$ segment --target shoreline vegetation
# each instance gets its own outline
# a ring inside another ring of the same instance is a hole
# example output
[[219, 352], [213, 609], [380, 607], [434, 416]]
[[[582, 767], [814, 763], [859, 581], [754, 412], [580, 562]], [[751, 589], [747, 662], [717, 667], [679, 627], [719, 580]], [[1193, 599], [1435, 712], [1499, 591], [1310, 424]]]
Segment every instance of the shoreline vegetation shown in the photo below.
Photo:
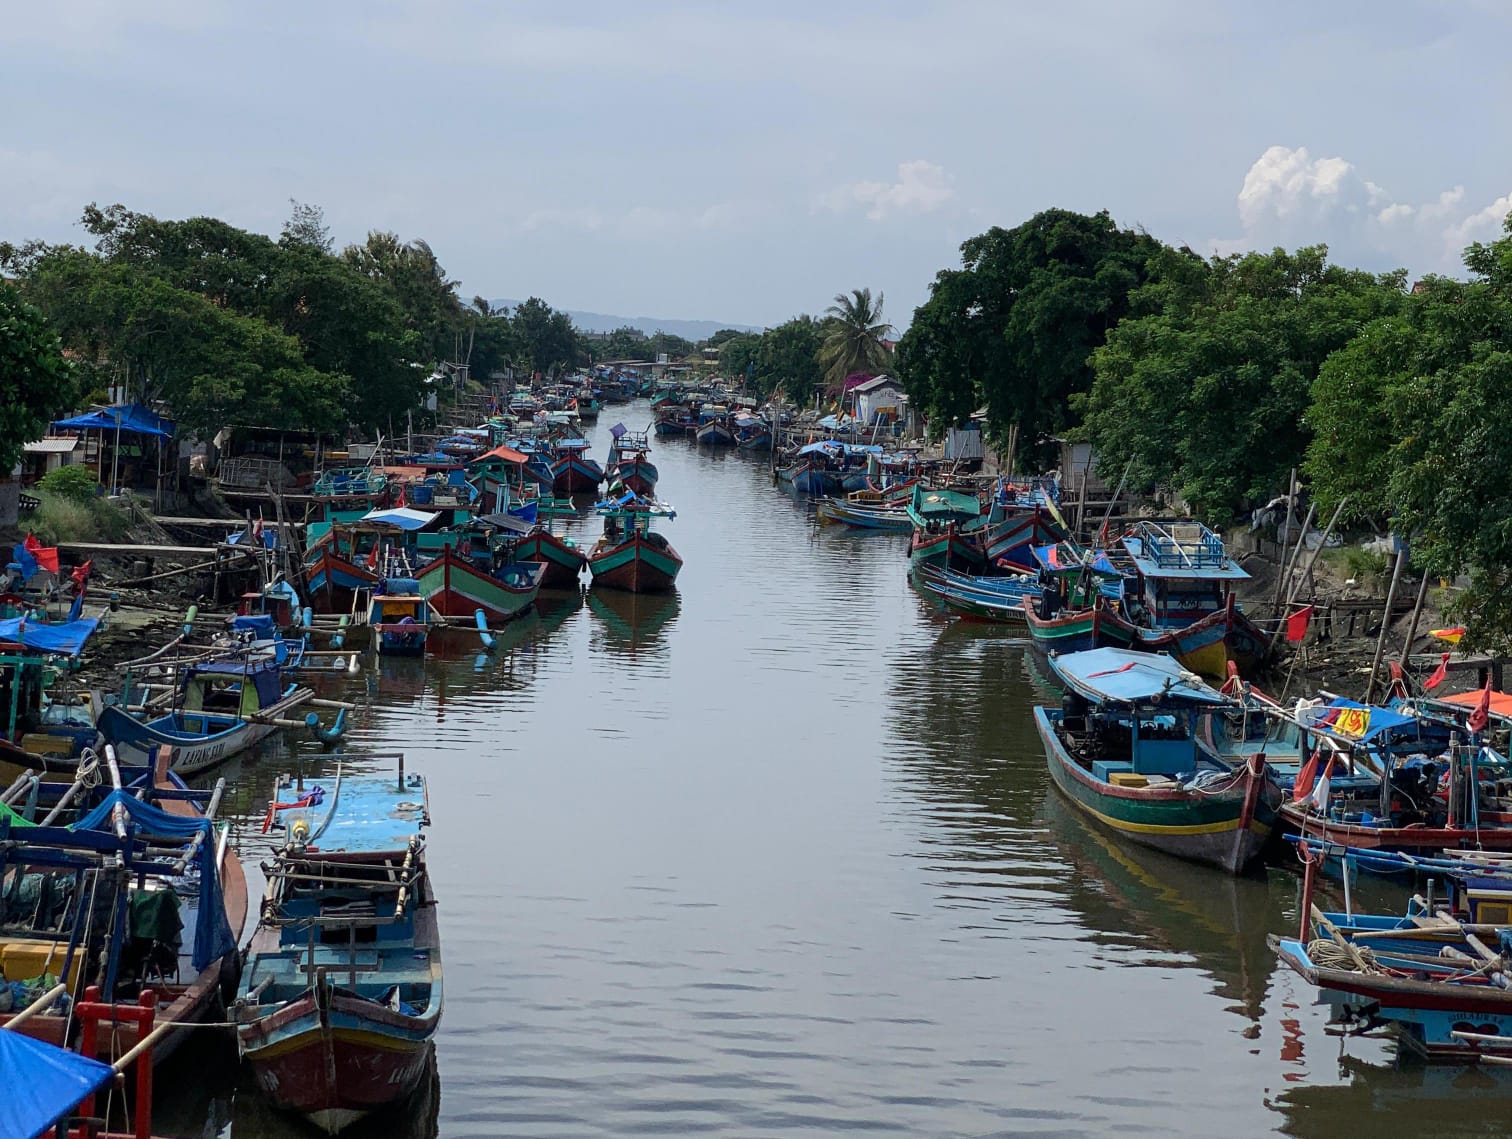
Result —
[[[818, 316], [803, 314], [756, 334], [726, 328], [702, 342], [627, 328], [590, 336], [537, 296], [504, 310], [477, 296], [466, 302], [428, 244], [381, 231], [338, 251], [318, 207], [296, 204], [277, 239], [205, 217], [166, 221], [119, 206], [87, 206], [80, 221], [93, 246], [0, 243], [0, 363], [11, 382], [0, 396], [0, 468], [9, 471], [54, 418], [117, 394], [164, 411], [186, 436], [207, 440], [227, 424], [373, 438], [444, 420], [449, 406], [499, 377], [551, 376], [603, 361], [668, 359], [743, 382], [750, 394], [808, 406], [834, 404], [849, 375], [887, 371], [900, 379], [933, 438], [980, 413], [1007, 469], [1030, 473], [1055, 465], [1059, 440], [1090, 443], [1101, 479], [1225, 529], [1248, 522], [1300, 477], [1305, 499], [1355, 537], [1392, 533], [1410, 543], [1412, 574], [1458, 583], [1446, 617], [1467, 626], [1464, 646], [1506, 652], [1512, 641], [1512, 363], [1512, 217], [1502, 238], [1464, 250], [1465, 279], [1372, 273], [1332, 264], [1324, 245], [1205, 258], [1098, 215], [1050, 209], [1011, 229], [994, 227], [962, 244], [960, 265], [940, 270], [893, 352], [880, 294], [857, 288]], [[119, 535], [129, 519], [90, 488], [43, 485], [30, 524], [45, 540]]]

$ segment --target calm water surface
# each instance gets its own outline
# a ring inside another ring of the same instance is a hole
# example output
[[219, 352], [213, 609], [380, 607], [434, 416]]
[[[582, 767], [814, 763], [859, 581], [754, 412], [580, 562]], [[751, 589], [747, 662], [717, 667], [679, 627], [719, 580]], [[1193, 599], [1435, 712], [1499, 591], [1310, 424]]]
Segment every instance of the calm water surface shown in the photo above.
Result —
[[[849, 1132], [919, 1136], [1248, 1135], [1506, 1135], [1512, 1128], [1512, 1082], [1475, 1073], [1394, 1067], [1388, 1043], [1330, 1038], [1306, 988], [1275, 966], [1264, 936], [1296, 928], [1297, 878], [1282, 870], [1241, 882], [1128, 848], [1083, 825], [1052, 793], [1029, 711], [1054, 691], [1026, 643], [999, 630], [938, 620], [906, 583], [906, 538], [819, 530], [804, 510], [772, 488], [764, 462], [667, 441], [656, 448], [661, 492], [680, 512], [664, 529], [686, 560], [676, 597], [555, 597], [485, 657], [465, 642], [426, 662], [368, 663], [344, 689], [364, 703], [349, 749], [398, 748], [429, 777], [434, 820], [429, 859], [442, 914], [447, 1003], [438, 1045], [438, 1085], [407, 1113], [374, 1121], [362, 1134], [405, 1136], [828, 1135]], [[267, 1138], [311, 1134], [235, 1088], [234, 1072], [169, 1104], [172, 1133]], [[300, 763], [317, 780], [334, 762], [288, 742], [227, 772], [248, 863], [268, 857], [257, 833], [273, 776]], [[600, 439], [617, 415], [634, 428], [650, 418], [644, 404], [605, 411]]]

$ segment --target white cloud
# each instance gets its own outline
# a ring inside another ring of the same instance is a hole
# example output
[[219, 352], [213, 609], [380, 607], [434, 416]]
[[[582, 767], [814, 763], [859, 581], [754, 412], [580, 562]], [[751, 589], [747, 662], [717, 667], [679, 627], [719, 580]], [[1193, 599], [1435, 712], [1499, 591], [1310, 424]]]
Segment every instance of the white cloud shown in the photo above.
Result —
[[835, 188], [822, 196], [820, 205], [839, 213], [853, 208], [864, 208], [868, 220], [879, 221], [898, 213], [928, 213], [936, 211], [954, 198], [953, 178], [940, 165], [922, 159], [899, 163], [896, 182], [862, 181]]
[[1421, 204], [1395, 201], [1385, 188], [1364, 176], [1354, 164], [1341, 157], [1315, 157], [1304, 147], [1275, 146], [1267, 149], [1247, 172], [1236, 202], [1244, 236], [1212, 242], [1218, 252], [1327, 242], [1335, 260], [1360, 262], [1375, 267], [1403, 264], [1414, 272], [1454, 272], [1462, 269], [1461, 252], [1471, 242], [1496, 236], [1512, 204], [1512, 193], [1476, 210], [1465, 206], [1466, 188], [1458, 185]]

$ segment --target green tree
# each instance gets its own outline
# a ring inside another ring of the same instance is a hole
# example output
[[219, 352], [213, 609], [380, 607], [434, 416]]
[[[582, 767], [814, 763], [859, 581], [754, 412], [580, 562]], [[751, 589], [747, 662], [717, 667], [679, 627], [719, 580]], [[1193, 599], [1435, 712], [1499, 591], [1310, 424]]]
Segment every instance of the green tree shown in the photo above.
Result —
[[596, 345], [595, 355], [598, 359], [611, 360], [654, 360], [649, 338], [638, 329], [630, 326], [623, 326], [610, 332], [607, 337]]
[[26, 302], [14, 286], [0, 282], [0, 375], [6, 379], [0, 386], [0, 476], [7, 476], [23, 456], [25, 443], [43, 437], [51, 421], [70, 409], [77, 393], [73, 369], [63, 355], [59, 336], [36, 306]]
[[756, 367], [761, 351], [763, 336], [755, 334], [745, 334], [722, 342], [719, 352], [719, 365], [721, 372], [731, 379], [755, 379]]
[[406, 326], [418, 336], [419, 347], [429, 363], [448, 358], [455, 350], [456, 335], [462, 324], [462, 307], [457, 295], [458, 282], [449, 279], [429, 245], [421, 239], [405, 242], [391, 232], [371, 231], [362, 245], [347, 246], [341, 257], [365, 276], [385, 283], [393, 292], [405, 314]]
[[996, 227], [962, 244], [962, 268], [941, 271], [898, 348], [898, 371], [914, 403], [936, 424], [958, 422], [985, 404], [991, 433], [1001, 440], [1015, 424], [1023, 441], [1019, 451], [1048, 458], [1047, 439], [1077, 425], [1070, 399], [1092, 387], [1091, 354], [1129, 311], [1129, 294], [1147, 279], [1147, 263], [1163, 246], [1149, 235], [1119, 228], [1106, 211], [1091, 216], [1058, 209], [1041, 212], [1011, 231]]
[[1373, 319], [1401, 308], [1404, 275], [1378, 276], [1327, 264], [1325, 246], [1215, 258], [1199, 272], [1184, 254], [1166, 254], [1157, 260], [1149, 295], [1133, 298], [1137, 314], [1111, 330], [1093, 358], [1097, 381], [1084, 403], [1086, 432], [1098, 454], [1103, 473], [1118, 472], [1133, 457], [1137, 482], [1172, 486], [1202, 518], [1221, 523], [1282, 487], [1289, 469], [1300, 464], [1311, 434], [1304, 418], [1319, 369], [1329, 354], [1349, 343]]
[[670, 359], [677, 360], [690, 354], [696, 349], [692, 341], [658, 329], [648, 340], [648, 350], [651, 354], [650, 358], [654, 360], [658, 354], [666, 353]]
[[709, 348], [719, 348], [727, 341], [746, 334], [737, 329], [719, 329], [703, 342], [702, 346]]
[[1349, 497], [1351, 513], [1383, 522], [1411, 541], [1413, 562], [1427, 573], [1448, 577], [1468, 573], [1470, 584], [1452, 607], [1468, 628], [1467, 645], [1512, 651], [1512, 502], [1505, 489], [1512, 477], [1512, 216], [1508, 217], [1502, 239], [1470, 246], [1464, 257], [1471, 281], [1431, 278], [1420, 284], [1398, 312], [1371, 321], [1356, 339], [1330, 356], [1320, 371], [1307, 417], [1315, 432], [1305, 464], [1318, 497], [1325, 505]]
[[823, 343], [822, 325], [811, 316], [801, 315], [766, 331], [761, 338], [755, 369], [758, 391], [763, 395], [769, 395], [780, 387], [789, 399], [801, 404], [807, 403], [823, 381], [824, 375], [820, 360]]
[[848, 376], [858, 372], [880, 373], [890, 364], [889, 349], [882, 342], [893, 328], [882, 319], [883, 295], [879, 292], [874, 301], [869, 288], [858, 288], [848, 294], [837, 294], [825, 313], [832, 319], [825, 333], [820, 358], [825, 370], [824, 379], [832, 394], [840, 393]]
[[567, 314], [553, 309], [540, 298], [531, 297], [517, 307], [512, 318], [522, 357], [530, 370], [545, 375], [573, 366], [578, 362], [581, 353], [578, 335]]

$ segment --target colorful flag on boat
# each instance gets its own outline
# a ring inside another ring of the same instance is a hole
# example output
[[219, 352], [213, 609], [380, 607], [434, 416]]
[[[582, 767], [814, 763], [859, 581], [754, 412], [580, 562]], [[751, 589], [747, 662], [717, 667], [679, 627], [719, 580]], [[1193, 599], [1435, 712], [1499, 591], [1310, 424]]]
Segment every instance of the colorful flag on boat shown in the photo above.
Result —
[[1467, 630], [1462, 626], [1430, 630], [1430, 635], [1451, 644], [1458, 644]]

